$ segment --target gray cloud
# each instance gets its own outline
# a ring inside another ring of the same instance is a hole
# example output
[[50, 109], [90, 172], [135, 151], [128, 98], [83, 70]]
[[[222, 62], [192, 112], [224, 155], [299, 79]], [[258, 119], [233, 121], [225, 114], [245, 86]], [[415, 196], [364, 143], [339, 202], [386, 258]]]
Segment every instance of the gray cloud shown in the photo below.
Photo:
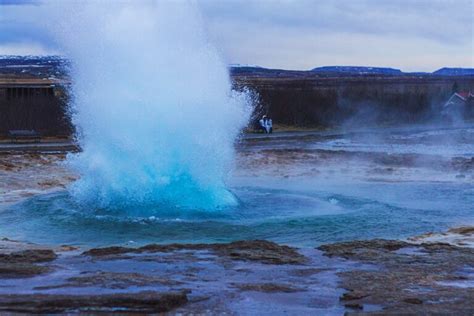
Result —
[[[310, 69], [317, 66], [338, 64], [388, 66], [410, 70], [432, 70], [444, 66], [455, 66], [474, 67], [474, 57], [473, 20], [474, 0], [290, 0], [197, 0], [210, 37], [221, 50], [228, 63], [245, 63], [277, 68]], [[47, 33], [39, 31], [34, 25], [39, 19], [44, 18], [39, 11], [36, 0], [0, 0], [0, 5], [4, 5], [0, 12], [0, 55], [3, 47], [10, 47], [15, 43], [39, 45], [46, 51], [55, 50], [54, 42]]]
[[256, 25], [269, 26], [273, 25], [288, 28], [294, 28], [304, 31], [365, 33], [370, 34], [395, 34], [411, 36], [423, 36], [442, 41], [451, 40], [458, 40], [472, 31], [469, 26], [473, 24], [472, 9], [472, 0], [447, 0], [443, 1], [429, 0], [387, 0], [383, 1], [375, 0], [343, 0], [321, 1], [304, 0], [290, 1], [266, 0], [247, 0], [243, 1], [235, 0], [222, 1], [212, 0], [204, 0], [200, 2], [204, 13], [208, 18], [230, 23], [248, 23]]
[[431, 70], [444, 65], [473, 66], [473, 0], [467, 0], [350, 0], [315, 1], [305, 0], [290, 1], [266, 0], [226, 1], [204, 0], [199, 2], [211, 35], [222, 47], [228, 59], [233, 62], [254, 63], [272, 67], [308, 69], [315, 66], [331, 64], [364, 64], [399, 67], [408, 70]]

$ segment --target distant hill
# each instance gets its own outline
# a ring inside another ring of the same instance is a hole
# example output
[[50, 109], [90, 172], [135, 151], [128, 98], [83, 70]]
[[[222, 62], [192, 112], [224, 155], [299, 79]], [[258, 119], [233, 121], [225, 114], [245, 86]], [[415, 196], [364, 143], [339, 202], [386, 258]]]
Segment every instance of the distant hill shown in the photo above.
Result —
[[453, 76], [459, 76], [474, 75], [474, 68], [449, 68], [445, 67], [433, 72], [434, 75]]
[[10, 75], [31, 76], [43, 78], [54, 77], [65, 77], [66, 69], [70, 63], [64, 58], [57, 56], [0, 56], [0, 75]]
[[457, 76], [474, 76], [474, 68], [449, 68], [445, 67], [433, 72], [404, 72], [399, 69], [384, 67], [354, 66], [327, 66], [319, 67], [309, 70], [294, 70], [272, 69], [265, 68], [253, 65], [228, 65], [232, 75], [268, 76], [271, 77], [316, 77], [320, 78], [341, 77], [372, 77], [376, 76], [387, 77], [425, 77], [442, 76], [446, 77]]
[[381, 67], [376, 67], [354, 66], [326, 66], [322, 67], [318, 67], [311, 70], [313, 72], [332, 72], [352, 74], [374, 74], [395, 75], [401, 75], [402, 71], [398, 69]]
[[[403, 72], [399, 69], [384, 67], [356, 66], [328, 66], [318, 67], [311, 70], [295, 70], [273, 69], [261, 67], [257, 65], [239, 64], [229, 64], [230, 75], [239, 76], [264, 77], [275, 78], [322, 78], [365, 77], [421, 77], [444, 76], [448, 77], [453, 76], [474, 76], [474, 68], [442, 68], [432, 73], [424, 72]], [[45, 78], [66, 77], [70, 64], [68, 60], [63, 57], [57, 56], [0, 56], [0, 75], [31, 76]]]

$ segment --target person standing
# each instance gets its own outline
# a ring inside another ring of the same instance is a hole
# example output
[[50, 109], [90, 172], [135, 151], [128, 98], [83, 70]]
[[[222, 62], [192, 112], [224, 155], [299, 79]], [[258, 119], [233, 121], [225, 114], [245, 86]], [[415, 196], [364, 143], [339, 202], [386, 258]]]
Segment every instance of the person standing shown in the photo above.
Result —
[[268, 133], [267, 130], [267, 119], [265, 114], [259, 121], [260, 127], [260, 128], [264, 133]]
[[269, 118], [268, 117], [266, 126], [267, 132], [268, 133], [272, 133], [273, 129], [272, 120], [273, 119]]

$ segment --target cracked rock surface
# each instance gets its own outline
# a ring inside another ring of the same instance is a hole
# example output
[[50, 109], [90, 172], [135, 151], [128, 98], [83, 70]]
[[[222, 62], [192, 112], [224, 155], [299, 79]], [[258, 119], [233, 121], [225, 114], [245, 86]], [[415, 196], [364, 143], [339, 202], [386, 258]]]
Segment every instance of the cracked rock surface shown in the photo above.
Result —
[[[319, 249], [324, 251], [327, 256], [347, 259], [373, 265], [374, 269], [342, 271], [337, 274], [341, 277], [341, 286], [347, 290], [340, 298], [341, 302], [356, 314], [374, 313], [379, 314], [389, 313], [394, 314], [444, 314], [471, 315], [474, 311], [474, 249], [439, 242], [415, 244], [403, 241], [378, 239], [366, 241], [354, 241], [320, 246]], [[380, 306], [379, 310], [373, 312], [365, 310], [364, 306]]]
[[[336, 243], [321, 246], [317, 249], [299, 249], [262, 240], [240, 241], [222, 244], [151, 244], [136, 248], [119, 246], [83, 250], [65, 246], [54, 249], [31, 244], [18, 243], [16, 251], [11, 240], [4, 240], [8, 247], [0, 247], [0, 312], [37, 313], [116, 312], [125, 313], [216, 314], [335, 314], [444, 314], [471, 315], [474, 308], [474, 249], [441, 242], [425, 242], [432, 239], [433, 234], [407, 241], [379, 239]], [[451, 232], [471, 239], [473, 230], [459, 227]]]

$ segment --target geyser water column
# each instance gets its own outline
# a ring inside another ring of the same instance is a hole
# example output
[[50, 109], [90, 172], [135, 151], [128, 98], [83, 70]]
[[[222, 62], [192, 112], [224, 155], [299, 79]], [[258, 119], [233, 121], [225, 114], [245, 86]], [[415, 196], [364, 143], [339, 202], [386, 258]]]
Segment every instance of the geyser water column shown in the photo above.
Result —
[[237, 203], [234, 196], [225, 188], [224, 180], [234, 156], [234, 141], [248, 120], [250, 99], [246, 94], [232, 91], [227, 67], [216, 49], [207, 40], [197, 6], [190, 2], [147, 1], [103, 2], [97, 3], [89, 2], [67, 3], [69, 13], [61, 18], [59, 38], [67, 57], [72, 60], [72, 118], [78, 132], [77, 139], [83, 151], [68, 157], [68, 164], [79, 173], [80, 179], [71, 186], [71, 193], [81, 203], [89, 203], [103, 208], [160, 204], [187, 208], [213, 209]]

